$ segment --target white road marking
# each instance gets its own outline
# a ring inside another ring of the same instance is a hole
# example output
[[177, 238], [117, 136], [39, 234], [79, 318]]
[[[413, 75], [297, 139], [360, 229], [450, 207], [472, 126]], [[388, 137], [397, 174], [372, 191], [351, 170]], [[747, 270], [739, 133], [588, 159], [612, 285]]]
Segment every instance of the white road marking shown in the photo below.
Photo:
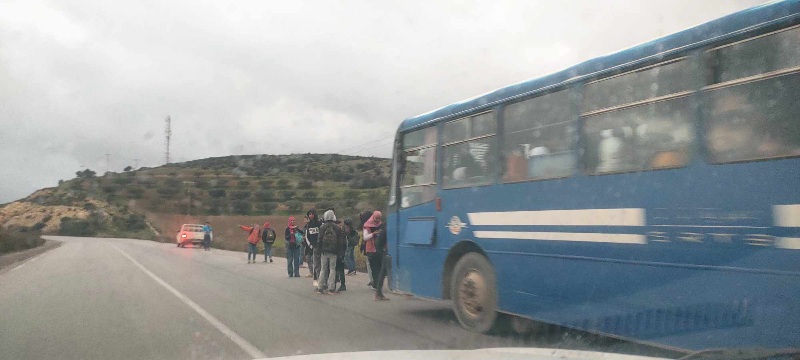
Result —
[[646, 244], [646, 236], [638, 234], [620, 234], [598, 233], [579, 233], [557, 232], [528, 232], [506, 231], [474, 231], [474, 236], [480, 238], [503, 239], [538, 240], [559, 241], [589, 242], [608, 243], [641, 244]]
[[265, 358], [267, 356], [250, 343], [221, 322], [189, 298], [171, 286], [166, 282], [147, 269], [129, 255], [115, 245], [112, 245], [115, 249], [128, 259], [142, 271], [177, 297], [229, 338], [247, 353], [251, 358]]
[[20, 264], [22, 265], [19, 265], [13, 268], [12, 271], [15, 270], [16, 270], [25, 266], [25, 264]]
[[471, 224], [475, 226], [484, 225], [536, 225], [559, 226], [645, 226], [645, 210], [641, 208], [619, 208], [617, 209], [595, 209], [561, 210], [523, 211], [467, 213]]

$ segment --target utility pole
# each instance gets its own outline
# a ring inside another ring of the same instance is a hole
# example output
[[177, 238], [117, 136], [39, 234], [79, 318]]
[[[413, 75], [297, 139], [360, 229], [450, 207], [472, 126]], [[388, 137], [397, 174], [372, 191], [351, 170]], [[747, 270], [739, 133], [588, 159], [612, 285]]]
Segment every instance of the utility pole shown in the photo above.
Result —
[[139, 168], [139, 163], [140, 159], [133, 159], [135, 163], [134, 168], [134, 170]]
[[170, 162], [170, 148], [171, 126], [171, 120], [170, 116], [167, 116], [165, 120], [165, 135], [166, 141], [165, 160], [165, 164], [169, 164]]
[[192, 185], [194, 185], [194, 181], [186, 181], [182, 182], [186, 185], [189, 185], [187, 186], [188, 200], [187, 211], [187, 215], [191, 215], [192, 195]]

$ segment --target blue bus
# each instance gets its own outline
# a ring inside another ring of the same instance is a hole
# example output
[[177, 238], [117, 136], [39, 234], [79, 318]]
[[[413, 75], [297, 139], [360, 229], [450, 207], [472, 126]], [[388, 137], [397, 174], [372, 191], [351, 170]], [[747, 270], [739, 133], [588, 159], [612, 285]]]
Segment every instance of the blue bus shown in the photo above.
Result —
[[789, 0], [752, 8], [637, 46], [404, 120], [394, 142], [390, 198], [386, 217], [395, 288], [422, 297], [451, 300], [460, 324], [469, 329], [485, 333], [495, 324], [499, 313], [675, 349], [691, 350], [724, 347], [786, 348], [800, 346], [800, 0]]

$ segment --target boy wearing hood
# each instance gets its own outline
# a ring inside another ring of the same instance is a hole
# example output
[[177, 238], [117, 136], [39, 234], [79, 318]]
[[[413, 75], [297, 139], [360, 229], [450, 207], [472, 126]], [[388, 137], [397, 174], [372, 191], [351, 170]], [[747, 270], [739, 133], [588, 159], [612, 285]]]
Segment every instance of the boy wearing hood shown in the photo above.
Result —
[[303, 232], [296, 226], [294, 217], [290, 215], [285, 232], [285, 237], [287, 264], [287, 269], [289, 277], [300, 277], [299, 272], [299, 259], [302, 255], [300, 251], [300, 245], [303, 240]]
[[335, 291], [335, 269], [337, 257], [337, 250], [343, 248], [344, 238], [344, 234], [340, 227], [336, 224], [336, 218], [333, 210], [328, 210], [323, 214], [324, 221], [319, 230], [320, 235], [317, 243], [320, 254], [321, 276], [317, 289], [320, 294], [329, 294], [329, 289]]
[[307, 213], [309, 220], [305, 230], [306, 244], [312, 254], [313, 262], [308, 264], [309, 268], [312, 272], [314, 281], [312, 286], [317, 287], [320, 273], [320, 257], [321, 255], [317, 246], [318, 238], [321, 224], [316, 211], [313, 207]]
[[265, 222], [262, 229], [262, 234], [261, 239], [264, 244], [264, 252], [265, 256], [264, 263], [268, 262], [273, 263], [272, 254], [272, 247], [275, 241], [276, 237], [275, 231], [271, 228], [269, 222]]

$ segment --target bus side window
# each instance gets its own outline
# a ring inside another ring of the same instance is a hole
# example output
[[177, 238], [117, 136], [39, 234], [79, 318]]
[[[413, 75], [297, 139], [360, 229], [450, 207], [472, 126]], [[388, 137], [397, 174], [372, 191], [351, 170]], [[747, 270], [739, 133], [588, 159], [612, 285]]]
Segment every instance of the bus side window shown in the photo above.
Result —
[[443, 154], [442, 175], [444, 188], [452, 188], [485, 185], [493, 181], [491, 160], [495, 154], [494, 149], [496, 145], [495, 135], [496, 129], [496, 121], [493, 111], [452, 121], [445, 124], [443, 132]]
[[509, 105], [504, 109], [505, 139], [503, 151], [506, 162], [504, 180], [508, 182], [527, 180], [565, 177], [573, 174], [576, 163], [573, 148], [575, 136], [575, 120], [568, 91], [559, 91]]
[[[587, 173], [598, 174], [681, 167], [688, 162], [691, 145], [694, 141], [694, 108], [688, 95], [692, 86], [693, 70], [688, 61], [678, 59], [587, 84], [585, 92], [586, 102], [583, 107], [589, 112], [584, 114], [585, 124], [583, 128], [585, 152], [584, 161]], [[615, 96], [614, 91], [622, 91], [622, 96]]]
[[[797, 117], [800, 112], [800, 72], [797, 68], [800, 64], [800, 28], [795, 28], [712, 50], [715, 61], [715, 79], [720, 85], [713, 85], [703, 94], [707, 108], [706, 140], [712, 163], [718, 163], [759, 160], [793, 156], [800, 156], [800, 128]], [[736, 80], [754, 76], [755, 80], [743, 82]]]
[[648, 104], [623, 110], [604, 113], [587, 118], [584, 129], [586, 141], [587, 169], [588, 173], [597, 174], [680, 167], [688, 162], [690, 146], [694, 138], [694, 132], [691, 123], [694, 111], [688, 96], [676, 99]]

